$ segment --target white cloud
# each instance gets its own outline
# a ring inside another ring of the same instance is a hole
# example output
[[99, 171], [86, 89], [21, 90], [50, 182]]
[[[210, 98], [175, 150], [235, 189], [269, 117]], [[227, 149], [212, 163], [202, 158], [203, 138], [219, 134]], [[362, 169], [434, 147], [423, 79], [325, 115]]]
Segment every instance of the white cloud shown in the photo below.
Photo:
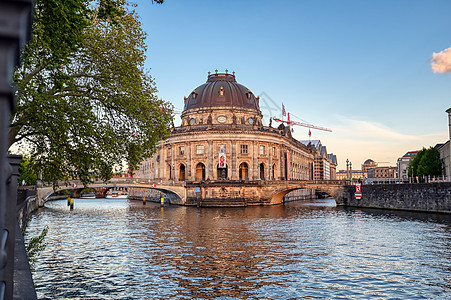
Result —
[[451, 47], [437, 53], [434, 52], [431, 59], [431, 63], [432, 71], [435, 73], [451, 73]]
[[421, 138], [417, 136], [413, 136], [404, 134], [397, 132], [390, 128], [380, 123], [367, 121], [363, 120], [354, 119], [342, 116], [337, 116], [340, 125], [334, 127], [335, 131], [347, 136], [353, 137], [355, 139], [360, 139], [372, 141], [385, 141], [392, 140], [397, 141], [401, 140], [406, 141], [420, 140]]

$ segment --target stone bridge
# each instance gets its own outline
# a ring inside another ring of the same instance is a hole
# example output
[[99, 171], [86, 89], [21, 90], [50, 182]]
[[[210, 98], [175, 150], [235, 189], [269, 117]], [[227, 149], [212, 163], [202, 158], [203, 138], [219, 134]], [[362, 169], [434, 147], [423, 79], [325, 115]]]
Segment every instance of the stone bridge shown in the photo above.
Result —
[[[172, 194], [171, 203], [181, 205], [214, 206], [232, 206], [265, 205], [281, 204], [285, 195], [292, 191], [300, 189], [313, 189], [324, 192], [334, 198], [338, 205], [342, 205], [349, 196], [345, 187], [345, 182], [336, 180], [314, 180], [266, 181], [262, 180], [250, 181], [231, 181], [227, 180], [194, 182], [152, 181], [143, 179], [123, 178], [114, 178], [107, 182], [93, 182], [86, 187], [95, 189], [97, 197], [105, 197], [108, 189], [121, 187], [128, 188], [140, 188], [157, 190], [167, 194]], [[61, 190], [79, 190], [84, 188], [80, 181], [62, 182], [56, 190], [51, 187], [39, 187], [37, 193], [40, 205], [43, 205], [50, 195]]]

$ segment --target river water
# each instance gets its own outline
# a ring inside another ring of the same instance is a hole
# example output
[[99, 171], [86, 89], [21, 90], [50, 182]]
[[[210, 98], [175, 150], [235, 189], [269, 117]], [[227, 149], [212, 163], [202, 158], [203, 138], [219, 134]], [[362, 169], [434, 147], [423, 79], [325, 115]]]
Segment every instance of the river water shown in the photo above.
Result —
[[323, 200], [312, 204], [300, 203], [266, 207], [226, 208], [203, 208], [172, 206], [161, 208], [158, 204], [112, 198], [108, 199], [75, 199], [75, 209], [70, 211], [65, 200], [46, 203], [46, 207], [33, 216], [27, 228], [26, 240], [39, 234], [44, 226], [48, 225], [47, 246], [38, 259], [34, 279], [39, 299], [451, 299], [451, 221], [449, 215], [441, 215], [371, 210], [354, 210], [334, 207], [334, 200]]

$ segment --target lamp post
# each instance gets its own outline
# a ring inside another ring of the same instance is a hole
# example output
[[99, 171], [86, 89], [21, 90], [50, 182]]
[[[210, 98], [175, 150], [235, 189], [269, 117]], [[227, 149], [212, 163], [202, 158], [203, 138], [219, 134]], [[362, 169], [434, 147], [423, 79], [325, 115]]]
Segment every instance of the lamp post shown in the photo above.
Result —
[[349, 178], [349, 159], [347, 159], [346, 162], [346, 180], [350, 179]]
[[411, 183], [414, 183], [414, 177], [413, 166], [411, 166]]

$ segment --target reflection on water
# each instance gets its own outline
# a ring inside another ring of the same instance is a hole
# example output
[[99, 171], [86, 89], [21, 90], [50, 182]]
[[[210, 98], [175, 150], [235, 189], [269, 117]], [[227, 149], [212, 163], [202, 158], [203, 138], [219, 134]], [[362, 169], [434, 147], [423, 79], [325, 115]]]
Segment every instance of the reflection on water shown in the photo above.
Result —
[[37, 263], [34, 278], [39, 297], [43, 299], [200, 299], [370, 299], [446, 299], [451, 291], [451, 237], [449, 216], [414, 214], [383, 211], [344, 210], [334, 207], [333, 200], [324, 200], [320, 203], [291, 203], [284, 206], [233, 208], [202, 208], [167, 206], [163, 208], [156, 204], [129, 201], [125, 199], [75, 199], [75, 211], [70, 212], [65, 201], [53, 201], [32, 218], [27, 231], [27, 238], [37, 235], [46, 224], [50, 227], [47, 242], [48, 246]]

